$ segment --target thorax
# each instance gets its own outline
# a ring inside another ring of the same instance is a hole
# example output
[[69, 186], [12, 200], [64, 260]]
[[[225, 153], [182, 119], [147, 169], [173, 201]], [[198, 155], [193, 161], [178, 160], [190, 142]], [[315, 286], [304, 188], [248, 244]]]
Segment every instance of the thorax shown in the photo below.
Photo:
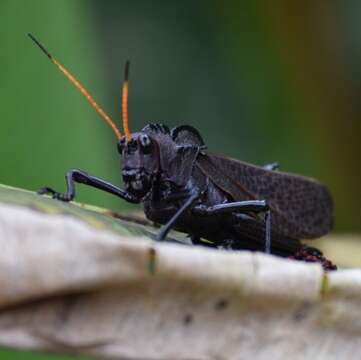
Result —
[[[200, 196], [197, 203], [209, 206], [221, 203], [227, 202], [227, 197], [215, 184], [196, 167], [194, 167], [191, 177], [188, 179], [187, 183], [181, 186], [175, 184], [167, 179], [160, 177], [153, 184], [151, 192], [143, 203], [145, 215], [151, 220], [157, 223], [163, 224], [167, 222], [178, 210], [191, 195], [198, 192]], [[192, 217], [191, 212], [187, 212], [184, 217], [188, 219]]]

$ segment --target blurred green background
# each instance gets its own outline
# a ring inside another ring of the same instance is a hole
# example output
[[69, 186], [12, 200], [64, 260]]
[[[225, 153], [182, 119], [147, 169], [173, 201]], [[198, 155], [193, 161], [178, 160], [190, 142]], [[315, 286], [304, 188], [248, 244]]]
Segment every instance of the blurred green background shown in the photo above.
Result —
[[[173, 125], [188, 124], [198, 127], [211, 152], [227, 155], [257, 164], [279, 161], [281, 169], [317, 178], [329, 186], [334, 196], [336, 211], [336, 232], [352, 232], [361, 231], [361, 171], [360, 167], [361, 101], [361, 29], [359, 22], [361, 3], [355, 0], [337, 2], [272, 0], [226, 1], [138, 1], [2, 0], [0, 4], [0, 73], [0, 148], [1, 154], [0, 183], [34, 190], [47, 185], [64, 190], [64, 175], [68, 169], [75, 167], [120, 184], [120, 166], [115, 137], [111, 130], [64, 77], [32, 43], [25, 34], [31, 32], [38, 37], [55, 57], [73, 72], [102, 106], [117, 122], [120, 118], [120, 90], [125, 60], [131, 59], [130, 94], [130, 130], [138, 130], [151, 121]], [[121, 210], [128, 205], [109, 195], [82, 186], [77, 200]], [[1, 358], [32, 358], [31, 354], [16, 354], [3, 350]]]

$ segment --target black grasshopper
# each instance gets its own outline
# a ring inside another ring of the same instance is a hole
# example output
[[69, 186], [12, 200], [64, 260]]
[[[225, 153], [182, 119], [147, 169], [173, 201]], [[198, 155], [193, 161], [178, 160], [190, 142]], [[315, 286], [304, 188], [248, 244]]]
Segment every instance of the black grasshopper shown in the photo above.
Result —
[[[191, 126], [180, 126], [169, 130], [165, 125], [153, 124], [145, 126], [140, 132], [130, 133], [128, 126], [127, 98], [128, 94], [128, 62], [123, 90], [123, 126], [126, 136], [122, 136], [112, 121], [73, 76], [47, 52], [39, 42], [30, 36], [52, 61], [81, 91], [92, 105], [112, 127], [118, 136], [117, 148], [122, 161], [121, 169], [125, 190], [80, 170], [70, 170], [66, 176], [67, 191], [62, 193], [46, 187], [40, 190], [40, 193], [50, 193], [54, 198], [65, 201], [72, 201], [75, 196], [75, 183], [85, 184], [113, 194], [131, 203], [143, 203], [145, 215], [154, 222], [163, 225], [156, 239], [163, 241], [170, 229], [174, 229], [187, 233], [194, 244], [206, 243], [211, 246], [238, 249], [259, 250], [284, 256], [292, 256], [304, 248], [299, 239], [311, 239], [319, 237], [330, 231], [333, 224], [333, 209], [331, 197], [327, 188], [315, 180], [300, 176], [278, 171], [276, 164], [260, 167], [233, 159], [209, 154], [200, 133]], [[319, 256], [319, 252], [313, 248], [306, 256]]]

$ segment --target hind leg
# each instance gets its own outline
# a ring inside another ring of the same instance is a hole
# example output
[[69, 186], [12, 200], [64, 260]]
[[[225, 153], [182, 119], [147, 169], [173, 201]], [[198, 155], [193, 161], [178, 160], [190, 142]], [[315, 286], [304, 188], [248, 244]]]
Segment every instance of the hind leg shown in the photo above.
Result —
[[247, 201], [242, 201], [226, 203], [219, 204], [208, 207], [204, 205], [199, 205], [195, 206], [192, 210], [196, 215], [207, 216], [211, 216], [220, 214], [225, 213], [241, 214], [256, 213], [263, 213], [266, 228], [265, 241], [265, 252], [269, 254], [271, 250], [271, 212], [269, 206], [265, 200], [249, 200]]

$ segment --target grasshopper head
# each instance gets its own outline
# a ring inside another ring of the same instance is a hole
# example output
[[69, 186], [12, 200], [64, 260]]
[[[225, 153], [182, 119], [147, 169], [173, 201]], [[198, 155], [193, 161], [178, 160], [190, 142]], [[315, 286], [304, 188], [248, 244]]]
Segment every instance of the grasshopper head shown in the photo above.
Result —
[[154, 176], [157, 174], [159, 167], [159, 153], [157, 143], [149, 134], [142, 132], [132, 134], [130, 139], [128, 141], [125, 136], [121, 138], [118, 143], [118, 150], [122, 157], [122, 174], [124, 183], [127, 190], [135, 196], [141, 199], [148, 194], [151, 189]]

